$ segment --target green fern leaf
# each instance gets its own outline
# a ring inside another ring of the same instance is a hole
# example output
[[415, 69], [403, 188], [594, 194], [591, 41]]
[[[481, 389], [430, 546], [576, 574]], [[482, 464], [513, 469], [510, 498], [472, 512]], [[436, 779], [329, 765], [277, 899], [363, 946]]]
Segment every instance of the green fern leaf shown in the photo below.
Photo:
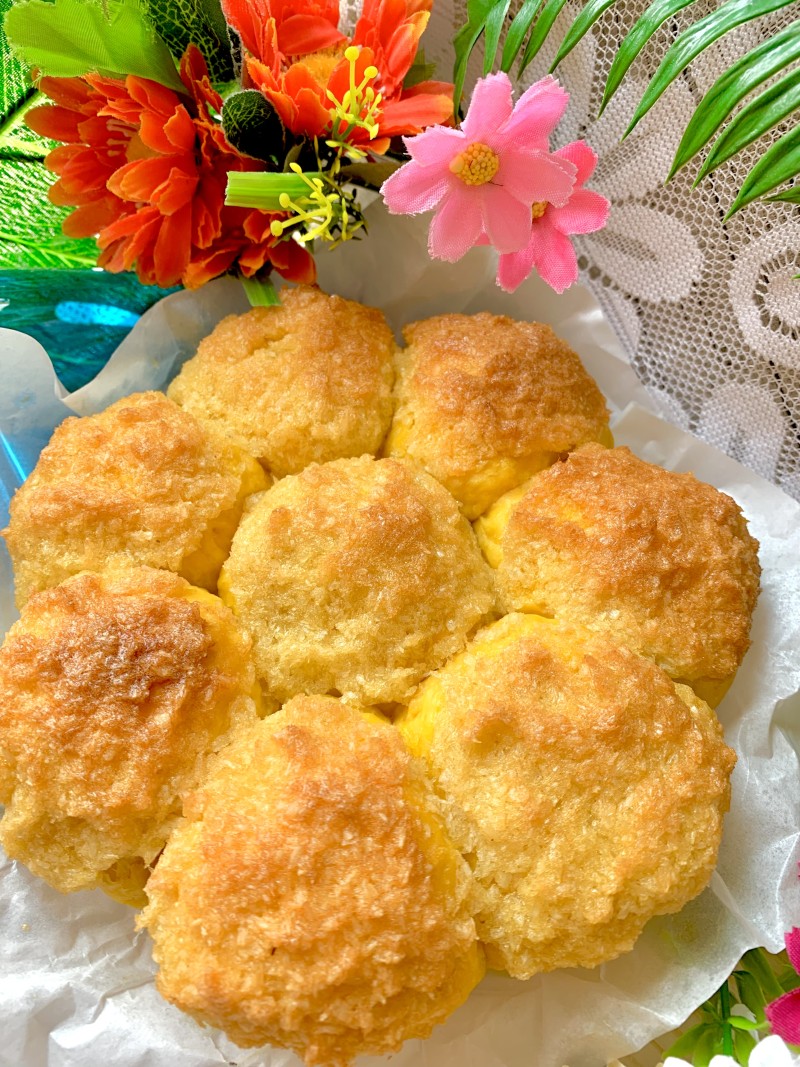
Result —
[[521, 76], [540, 50], [567, 0], [546, 0], [542, 10], [534, 25], [519, 67], [519, 75]]
[[456, 33], [454, 39], [454, 102], [457, 109], [460, 104], [469, 60], [473, 50], [484, 30], [488, 19], [495, 6], [506, 8], [506, 0], [467, 0], [467, 21]]
[[610, 68], [600, 108], [601, 114], [618, 88], [631, 65], [659, 28], [682, 9], [690, 5], [695, 0], [654, 0], [634, 25], [621, 44]]
[[614, 4], [617, 0], [588, 0], [582, 10], [573, 23], [561, 44], [551, 68], [551, 72], [555, 70], [558, 65], [572, 50], [599, 19], [605, 11]]
[[504, 23], [510, 4], [510, 0], [502, 0], [493, 6], [487, 17], [484, 30], [485, 40], [485, 49], [483, 74], [488, 75], [492, 69]]
[[505, 73], [509, 72], [522, 46], [523, 41], [539, 11], [544, 0], [525, 0], [513, 19], [507, 33], [501, 60], [501, 68]]
[[768, 131], [781, 123], [800, 106], [800, 71], [795, 70], [775, 83], [753, 100], [737, 114], [714, 144], [702, 167], [698, 176], [699, 181]]
[[144, 11], [159, 36], [166, 43], [175, 58], [181, 57], [189, 44], [193, 43], [198, 46], [207, 63], [212, 81], [219, 83], [233, 79], [235, 72], [226, 23], [218, 0], [142, 0]]
[[725, 120], [751, 91], [800, 58], [800, 20], [792, 23], [781, 32], [765, 41], [733, 64], [709, 89], [694, 112], [676, 153], [669, 178], [685, 165], [709, 142]]
[[800, 186], [795, 186], [771, 196], [764, 198], [769, 202], [781, 202], [793, 204], [800, 204]]
[[18, 0], [7, 12], [4, 29], [10, 44], [18, 59], [29, 67], [36, 67], [42, 74], [60, 77], [80, 76], [90, 71], [118, 77], [130, 74], [151, 79], [179, 91], [184, 90], [170, 52], [153, 30], [143, 11], [139, 0], [50, 0]]
[[668, 50], [657, 71], [651, 80], [628, 128], [627, 133], [632, 130], [671, 84], [702, 51], [729, 31], [747, 22], [788, 6], [796, 0], [728, 0], [718, 8], [699, 20], [680, 34]]

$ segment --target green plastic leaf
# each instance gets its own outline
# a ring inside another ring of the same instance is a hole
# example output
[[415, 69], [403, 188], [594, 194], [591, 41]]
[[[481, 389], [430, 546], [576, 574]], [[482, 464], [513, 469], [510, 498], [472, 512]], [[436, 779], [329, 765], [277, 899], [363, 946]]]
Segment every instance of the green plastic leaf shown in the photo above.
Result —
[[208, 65], [212, 82], [224, 82], [233, 78], [235, 72], [227, 26], [218, 0], [142, 0], [143, 9], [159, 36], [166, 44], [176, 58], [180, 58], [190, 43], [194, 43], [201, 51]]
[[372, 188], [377, 189], [403, 164], [399, 161], [387, 158], [383, 158], [375, 162], [355, 162], [342, 166], [339, 173], [341, 178], [347, 181], [355, 179]]
[[251, 307], [263, 307], [280, 306], [281, 300], [270, 278], [247, 278], [241, 277], [241, 281]]
[[628, 128], [628, 133], [632, 130], [671, 84], [702, 51], [729, 31], [747, 22], [788, 6], [796, 0], [727, 0], [721, 6], [696, 22], [681, 33], [668, 50], [655, 74], [651, 80]]
[[748, 971], [757, 980], [767, 1003], [782, 995], [784, 991], [776, 977], [771, 965], [769, 956], [764, 950], [756, 948], [748, 951], [743, 957], [740, 963], [740, 967]]
[[800, 106], [800, 71], [795, 70], [775, 83], [745, 106], [734, 118], [714, 143], [698, 175], [699, 181], [768, 131], [782, 122]]
[[494, 5], [487, 16], [484, 32], [485, 37], [484, 48], [484, 59], [483, 72], [484, 76], [488, 75], [491, 71], [494, 63], [494, 59], [498, 49], [503, 26], [510, 4], [510, 0], [501, 0], [501, 2]]
[[610, 68], [600, 109], [601, 114], [618, 88], [631, 65], [659, 28], [682, 9], [690, 5], [695, 0], [654, 0], [634, 25], [621, 44]]
[[710, 1061], [715, 1055], [724, 1054], [723, 1043], [723, 1036], [721, 1027], [709, 1027], [699, 1038], [695, 1044], [692, 1056], [692, 1064], [696, 1067], [709, 1067]]
[[743, 1031], [757, 1031], [762, 1028], [762, 1024], [750, 1020], [745, 1017], [736, 1015], [728, 1018], [729, 1025], [735, 1029]]
[[103, 0], [102, 4], [93, 0], [17, 0], [6, 16], [5, 31], [11, 46], [20, 61], [46, 75], [61, 77], [81, 76], [89, 71], [119, 77], [130, 74], [153, 80], [179, 91], [185, 91], [168, 48], [155, 34], [138, 0]]
[[537, 55], [565, 4], [568, 0], [546, 0], [542, 10], [534, 25], [519, 67], [519, 75], [521, 75]]
[[222, 111], [222, 124], [225, 135], [230, 144], [239, 151], [252, 157], [277, 164], [285, 156], [285, 129], [273, 105], [258, 90], [245, 90], [231, 95], [225, 100]]
[[512, 21], [506, 36], [501, 61], [501, 68], [506, 74], [510, 71], [521, 49], [524, 39], [541, 7], [544, 0], [525, 0]]
[[790, 188], [772, 196], [765, 198], [768, 202], [782, 202], [794, 204], [800, 204], [800, 186], [794, 186]]
[[733, 1035], [733, 1050], [734, 1056], [738, 1063], [747, 1065], [750, 1054], [756, 1046], [757, 1040], [750, 1034], [737, 1030]]
[[[746, 176], [736, 197], [725, 217], [726, 221], [749, 203], [762, 197], [784, 183], [800, 175], [800, 127], [795, 127], [773, 144], [758, 161]], [[772, 998], [781, 995], [782, 990]], [[775, 985], [780, 990], [777, 980]]]
[[670, 178], [696, 155], [711, 139], [725, 120], [751, 91], [800, 58], [800, 20], [798, 20], [745, 55], [726, 70], [709, 89], [695, 110], [678, 148], [670, 173]]
[[454, 62], [454, 103], [456, 111], [460, 105], [469, 59], [478, 40], [483, 32], [492, 9], [497, 6], [503, 8], [504, 13], [507, 8], [506, 0], [467, 0], [467, 21], [456, 33], [453, 41], [455, 57]]
[[417, 53], [412, 64], [407, 73], [403, 81], [403, 88], [407, 89], [434, 78], [436, 70], [436, 64], [427, 62], [425, 56], [424, 50], [420, 49]]
[[741, 1003], [750, 1011], [759, 1023], [764, 1023], [766, 999], [760, 985], [754, 976], [748, 971], [736, 970], [733, 977]]
[[710, 1029], [714, 1029], [712, 1024], [705, 1021], [694, 1026], [684, 1033], [665, 1053], [665, 1057], [670, 1056], [687, 1059], [691, 1062], [695, 1050], [699, 1042]]
[[588, 0], [575, 20], [564, 38], [551, 67], [551, 73], [558, 65], [572, 50], [599, 19], [606, 10], [614, 4], [617, 0]]

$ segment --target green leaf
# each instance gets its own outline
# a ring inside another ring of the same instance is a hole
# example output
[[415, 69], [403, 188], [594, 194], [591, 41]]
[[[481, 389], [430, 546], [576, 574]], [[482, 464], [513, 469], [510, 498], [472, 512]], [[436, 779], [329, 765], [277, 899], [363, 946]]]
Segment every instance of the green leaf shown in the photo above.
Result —
[[160, 38], [164, 41], [176, 58], [180, 58], [190, 43], [194, 43], [201, 51], [207, 63], [212, 81], [221, 82], [231, 80], [235, 73], [227, 26], [218, 0], [142, 0], [143, 9]]
[[782, 122], [800, 106], [800, 71], [795, 70], [785, 77], [780, 79], [746, 105], [734, 118], [714, 143], [698, 175], [699, 181], [768, 131]]
[[736, 1060], [741, 1064], [747, 1064], [752, 1050], [756, 1047], [757, 1041], [751, 1034], [740, 1031], [736, 1031], [733, 1036], [733, 1050]]
[[715, 1030], [713, 1024], [703, 1022], [694, 1026], [684, 1033], [665, 1053], [665, 1057], [670, 1056], [688, 1059], [692, 1063], [692, 1057], [699, 1042], [709, 1030]]
[[784, 991], [776, 977], [770, 963], [770, 958], [764, 950], [756, 948], [748, 951], [743, 957], [740, 963], [740, 967], [748, 971], [757, 981], [767, 1002], [771, 1001], [782, 995]]
[[565, 4], [567, 0], [547, 0], [533, 28], [520, 64], [519, 71], [519, 77], [537, 55]]
[[343, 180], [357, 180], [372, 188], [378, 189], [403, 163], [388, 158], [384, 158], [377, 162], [358, 162], [347, 164], [341, 167], [339, 174]]
[[568, 31], [558, 51], [551, 68], [551, 73], [558, 65], [572, 50], [599, 19], [606, 10], [614, 4], [617, 0], [588, 0]]
[[728, 1018], [728, 1023], [732, 1028], [743, 1031], [757, 1031], [763, 1028], [764, 1024], [752, 1021], [743, 1016], [733, 1015]]
[[523, 41], [544, 0], [525, 0], [512, 21], [506, 36], [501, 61], [501, 68], [505, 73], [509, 72], [522, 46]]
[[709, 1027], [699, 1038], [694, 1047], [692, 1058], [692, 1064], [696, 1067], [708, 1067], [713, 1056], [724, 1053], [722, 1032], [721, 1028]]
[[749, 971], [737, 970], [732, 976], [734, 980], [741, 1003], [751, 1012], [759, 1023], [763, 1022], [765, 1018], [765, 1008], [766, 1000], [757, 979]]
[[765, 41], [733, 64], [711, 87], [697, 106], [683, 136], [670, 172], [670, 178], [705, 146], [736, 107], [752, 90], [800, 58], [800, 20], [792, 23], [781, 32]]
[[800, 127], [795, 127], [773, 144], [758, 161], [745, 178], [733, 203], [725, 216], [726, 221], [743, 207], [800, 174]]
[[621, 44], [610, 68], [600, 108], [601, 114], [616, 91], [631, 65], [659, 28], [682, 9], [690, 5], [695, 0], [654, 0], [634, 25]]
[[261, 278], [249, 278], [241, 277], [242, 284], [251, 307], [264, 307], [279, 306], [281, 301], [273, 283], [269, 277]]
[[794, 204], [800, 204], [800, 186], [795, 186], [771, 196], [765, 198], [766, 202], [782, 202]]
[[222, 111], [222, 124], [226, 138], [233, 147], [247, 155], [277, 164], [285, 156], [285, 129], [273, 105], [258, 90], [244, 90], [233, 94], [225, 100]]
[[434, 77], [436, 70], [436, 64], [426, 62], [424, 50], [420, 49], [417, 53], [412, 64], [407, 73], [403, 81], [403, 89], [411, 88]]
[[504, 21], [510, 5], [510, 0], [502, 0], [493, 6], [487, 17], [485, 25], [485, 49], [483, 71], [484, 76], [488, 75], [492, 70], [494, 59], [498, 49]]
[[656, 73], [651, 80], [628, 128], [629, 133], [660, 97], [666, 89], [691, 62], [712, 43], [736, 27], [754, 19], [788, 6], [796, 0], [727, 0], [721, 6], [696, 22], [680, 34], [667, 51]]
[[155, 81], [179, 91], [185, 91], [168, 48], [155, 34], [138, 0], [103, 0], [102, 4], [93, 0], [17, 0], [6, 16], [5, 29], [10, 45], [20, 60], [45, 75], [60, 77], [80, 76], [90, 71], [118, 77], [130, 74]]
[[467, 21], [456, 33], [453, 41], [455, 54], [454, 65], [454, 103], [456, 111], [460, 105], [469, 59], [474, 48], [486, 25], [487, 19], [495, 6], [507, 9], [506, 0], [467, 0]]

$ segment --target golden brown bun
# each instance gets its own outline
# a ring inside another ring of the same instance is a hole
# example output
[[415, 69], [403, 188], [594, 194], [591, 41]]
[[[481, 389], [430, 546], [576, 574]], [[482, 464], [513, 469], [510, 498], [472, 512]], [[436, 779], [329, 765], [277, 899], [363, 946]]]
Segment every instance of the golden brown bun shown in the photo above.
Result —
[[387, 431], [392, 412], [394, 338], [381, 311], [307, 287], [282, 290], [280, 306], [254, 309], [242, 315], [225, 318], [203, 342], [168, 390], [171, 398], [198, 417], [223, 432], [254, 455], [278, 476], [299, 472], [309, 464], [377, 451]]
[[369, 704], [404, 700], [423, 676], [465, 645], [468, 636], [494, 606], [491, 572], [480, 554], [473, 532], [450, 495], [424, 471], [401, 461], [363, 457], [307, 467], [300, 475], [285, 478], [257, 498], [245, 514], [220, 577], [220, 592], [254, 637], [257, 669], [268, 693], [280, 702], [299, 692], [331, 692]]
[[384, 452], [416, 460], [459, 500], [468, 519], [477, 517], [500, 496], [555, 460], [561, 454], [591, 440], [612, 444], [604, 399], [574, 352], [545, 325], [481, 313], [473, 316], [449, 314], [414, 323], [403, 331], [409, 347], [399, 356], [398, 406]]
[[483, 958], [466, 904], [468, 872], [431, 809], [435, 802], [416, 762], [410, 759], [397, 732], [376, 715], [363, 713], [329, 697], [296, 697], [279, 712], [257, 724], [227, 749], [211, 777], [187, 803], [187, 820], [174, 833], [146, 889], [151, 902], [140, 920], [152, 933], [160, 993], [201, 1021], [221, 1028], [244, 1048], [269, 1043], [293, 1049], [310, 1064], [348, 1064], [358, 1053], [391, 1053], [406, 1039], [425, 1036], [466, 998], [483, 973]]
[[565, 966], [594, 966], [629, 949], [652, 916], [677, 911], [706, 886], [715, 865], [735, 754], [723, 744], [721, 729], [712, 710], [686, 686], [677, 686], [650, 661], [612, 645], [607, 638], [590, 636], [535, 616], [509, 615], [480, 633], [466, 650], [423, 683], [399, 723], [413, 753], [425, 758], [437, 793], [444, 798], [448, 832], [474, 870], [477, 931], [487, 947], [487, 962], [519, 978]]
[[56, 585], [72, 574], [115, 566], [146, 565], [178, 572], [194, 583], [213, 590], [242, 509], [245, 496], [270, 484], [256, 461], [227, 440], [210, 434], [199, 422], [160, 393], [150, 392], [125, 397], [98, 415], [67, 419], [57, 428], [30, 476], [11, 501], [10, 523], [5, 535], [14, 565], [17, 602], [20, 608], [34, 592]]
[[32, 598], [0, 648], [0, 802], [7, 806], [0, 828], [0, 841], [10, 856], [20, 860], [56, 888], [65, 892], [99, 885], [117, 897], [135, 904], [148, 871], [181, 811], [181, 798], [202, 779], [209, 753], [223, 746], [231, 732], [256, 718], [256, 687], [250, 642], [229, 610], [215, 597], [168, 572], [143, 569], [76, 576]]
[[758, 544], [750, 535], [740, 509], [731, 498], [688, 474], [673, 473], [639, 459], [626, 448], [606, 449], [591, 444], [533, 478], [523, 491], [499, 502], [477, 525], [478, 535], [497, 571], [498, 586], [505, 608], [557, 617], [611, 635], [617, 642], [654, 659], [671, 677], [695, 685], [713, 680], [730, 681], [749, 646], [750, 621], [759, 590]]

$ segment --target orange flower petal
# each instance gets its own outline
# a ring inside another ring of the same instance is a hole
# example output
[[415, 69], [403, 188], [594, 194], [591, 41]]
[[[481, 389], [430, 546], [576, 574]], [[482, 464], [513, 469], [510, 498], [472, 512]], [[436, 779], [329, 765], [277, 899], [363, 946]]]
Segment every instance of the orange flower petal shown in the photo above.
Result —
[[324, 49], [333, 47], [346, 39], [336, 26], [323, 17], [307, 14], [295, 14], [277, 27], [279, 50], [289, 56], [301, 56]]
[[26, 123], [30, 129], [41, 136], [55, 140], [70, 143], [80, 143], [79, 123], [84, 116], [79, 112], [57, 105], [47, 105], [31, 109], [26, 116]]
[[452, 115], [453, 105], [452, 96], [420, 94], [416, 96], [410, 96], [400, 100], [386, 103], [380, 125], [381, 134], [389, 137], [419, 133], [429, 125], [445, 123]]
[[80, 206], [65, 219], [62, 225], [63, 232], [68, 236], [79, 238], [95, 236], [118, 217], [121, 205], [120, 201], [112, 197], [108, 197], [103, 200], [99, 200], [87, 205]]
[[167, 180], [152, 193], [151, 202], [164, 216], [171, 216], [188, 204], [190, 206], [198, 184], [198, 179], [196, 175], [189, 174], [185, 171], [174, 167], [169, 173]]
[[154, 267], [159, 286], [166, 287], [177, 284], [180, 280], [189, 263], [191, 247], [191, 205], [187, 204], [184, 208], [172, 215], [165, 218], [160, 228], [153, 251]]
[[149, 159], [135, 160], [122, 167], [108, 180], [107, 188], [122, 199], [135, 202], [148, 202], [158, 187], [168, 180], [176, 161], [174, 157], [155, 157]]
[[73, 110], [86, 110], [90, 112], [92, 108], [94, 94], [92, 88], [81, 78], [66, 78], [42, 77], [38, 84], [38, 89], [56, 103]]

